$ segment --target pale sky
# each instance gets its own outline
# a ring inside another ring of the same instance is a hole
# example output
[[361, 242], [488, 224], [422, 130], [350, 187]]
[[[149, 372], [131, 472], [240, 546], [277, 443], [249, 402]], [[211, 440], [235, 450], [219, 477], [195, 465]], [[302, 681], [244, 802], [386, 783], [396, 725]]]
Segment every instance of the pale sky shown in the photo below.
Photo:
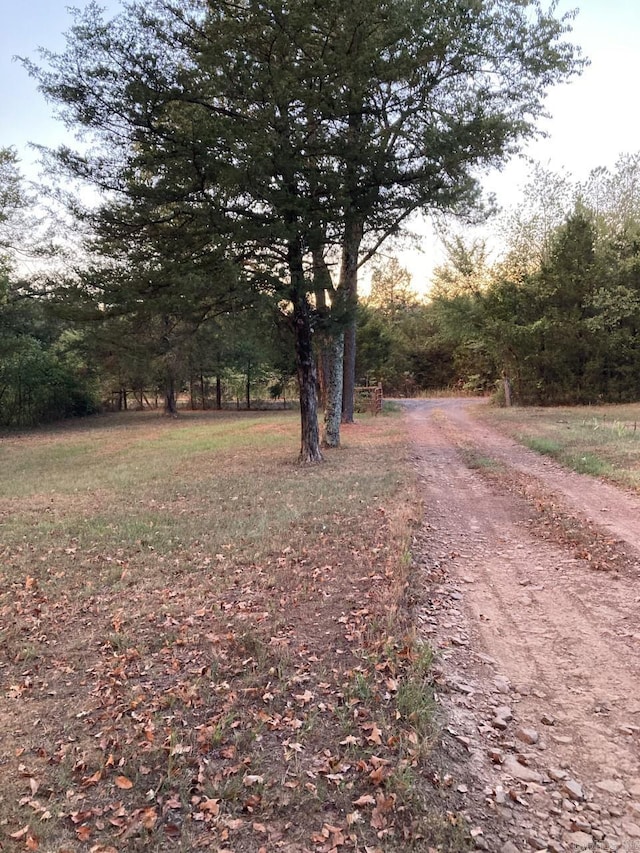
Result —
[[[539, 123], [548, 136], [529, 145], [525, 153], [556, 170], [565, 169], [580, 181], [596, 166], [613, 166], [620, 154], [640, 150], [640, 112], [636, 95], [640, 71], [640, 0], [560, 0], [558, 13], [578, 7], [579, 13], [573, 24], [572, 38], [592, 61], [580, 78], [550, 92], [547, 103], [551, 118]], [[37, 46], [60, 50], [64, 43], [62, 34], [70, 24], [66, 0], [0, 0], [0, 146], [16, 146], [22, 159], [24, 172], [35, 178], [35, 155], [26, 148], [29, 142], [54, 145], [65, 139], [65, 129], [51, 117], [52, 109], [44, 100], [20, 64], [11, 60], [15, 54], [36, 57]], [[500, 204], [507, 206], [516, 203], [518, 187], [524, 183], [527, 173], [525, 164], [517, 161], [508, 165], [502, 173], [487, 177], [486, 187], [496, 194]], [[426, 238], [424, 255], [407, 258], [416, 286], [421, 289], [432, 266], [436, 249], [432, 239]], [[110, 15], [119, 9], [119, 0], [102, 0]], [[70, 5], [85, 6], [85, 0], [71, 0]]]

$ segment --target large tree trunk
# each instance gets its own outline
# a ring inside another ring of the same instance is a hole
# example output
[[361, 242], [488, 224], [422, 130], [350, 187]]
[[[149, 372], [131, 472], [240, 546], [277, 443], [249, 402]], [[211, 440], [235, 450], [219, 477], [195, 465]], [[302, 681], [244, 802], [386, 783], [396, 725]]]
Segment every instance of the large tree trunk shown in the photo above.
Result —
[[302, 250], [297, 239], [289, 245], [288, 258], [292, 289], [293, 315], [297, 372], [300, 401], [301, 427], [301, 447], [299, 461], [305, 463], [313, 463], [322, 461], [318, 422], [317, 391], [317, 377], [315, 359], [313, 349], [313, 336], [311, 320], [311, 310], [306, 289], [302, 258]]
[[[330, 334], [326, 329], [316, 333], [315, 341], [319, 399], [320, 407], [326, 410], [330, 367]], [[328, 307], [326, 297], [326, 289], [322, 284], [318, 284], [318, 280], [324, 277], [318, 273], [319, 265], [327, 267], [323, 258], [319, 263], [314, 252], [314, 276], [316, 303], [319, 314], [326, 317], [328, 313]]]
[[328, 360], [328, 370], [326, 380], [327, 391], [324, 414], [324, 427], [323, 442], [324, 446], [334, 448], [340, 446], [340, 428], [342, 412], [343, 380], [344, 333], [340, 332], [333, 337], [327, 347]]
[[167, 371], [164, 398], [164, 413], [173, 416], [177, 416], [177, 403], [175, 385], [175, 379], [172, 371]]
[[[313, 250], [314, 288], [318, 313], [325, 321], [324, 328], [316, 337], [317, 366], [319, 382], [320, 401], [324, 412], [323, 446], [336, 448], [340, 445], [340, 429], [342, 405], [344, 335], [341, 324], [339, 299], [334, 292], [333, 304], [329, 306], [327, 302], [327, 293], [334, 290], [330, 272], [323, 254], [324, 245], [320, 245]], [[332, 310], [331, 322], [329, 322], [329, 310]]]
[[342, 403], [342, 423], [353, 423], [354, 415], [356, 346], [356, 320], [358, 269], [359, 250], [363, 232], [360, 222], [354, 221], [346, 226], [342, 255], [339, 289], [348, 320], [344, 335], [344, 357]]

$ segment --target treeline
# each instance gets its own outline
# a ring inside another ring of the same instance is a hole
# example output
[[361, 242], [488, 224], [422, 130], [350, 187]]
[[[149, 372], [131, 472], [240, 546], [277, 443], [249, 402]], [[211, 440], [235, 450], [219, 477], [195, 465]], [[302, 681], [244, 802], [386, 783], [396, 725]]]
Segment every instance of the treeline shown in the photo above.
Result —
[[485, 243], [454, 238], [447, 243], [448, 261], [437, 270], [429, 300], [422, 303], [411, 297], [406, 274], [395, 262], [374, 272], [371, 295], [360, 314], [360, 372], [383, 382], [387, 391], [402, 394], [447, 387], [478, 393], [495, 393], [501, 401], [543, 405], [638, 400], [640, 389], [640, 155], [622, 157], [614, 170], [596, 169], [585, 184], [575, 185], [568, 178], [537, 167], [525, 192], [525, 204], [502, 223], [508, 249], [500, 262], [490, 263]]
[[42, 274], [43, 263], [61, 265], [46, 228], [36, 215], [37, 206], [20, 174], [16, 154], [10, 149], [0, 149], [0, 427], [27, 427], [59, 419], [90, 414], [101, 410], [166, 406], [168, 393], [172, 409], [180, 395], [192, 408], [213, 408], [230, 404], [250, 408], [258, 397], [273, 401], [286, 399], [295, 371], [292, 336], [286, 326], [275, 321], [273, 304], [253, 293], [251, 302], [230, 304], [217, 315], [193, 317], [194, 308], [171, 312], [167, 303], [161, 313], [153, 300], [146, 300], [133, 291], [128, 298], [138, 306], [135, 311], [126, 305], [118, 312], [108, 312], [103, 305], [89, 306], [74, 293], [61, 300], [56, 284], [65, 277], [53, 268]]
[[[578, 48], [568, 40], [572, 16], [545, 10], [539, 0], [471, 4], [365, 0], [356, 5], [326, 0], [297, 0], [215, 4], [166, 1], [127, 5], [110, 21], [96, 3], [71, 11], [73, 22], [61, 52], [41, 51], [39, 62], [22, 62], [77, 140], [43, 153], [44, 164], [79, 238], [79, 251], [58, 275], [50, 275], [36, 295], [52, 304], [65, 328], [81, 335], [74, 347], [90, 375], [96, 363], [122, 387], [135, 386], [137, 394], [161, 372], [165, 407], [171, 413], [184, 379], [197, 397], [197, 376], [217, 379], [231, 352], [279, 347], [277, 327], [285, 330], [299, 388], [301, 462], [321, 461], [321, 444], [339, 446], [341, 423], [353, 420], [358, 270], [416, 211], [470, 213], [480, 204], [479, 173], [505, 160], [514, 147], [532, 136], [549, 87], [570, 79], [585, 66]], [[324, 433], [319, 430], [317, 385], [322, 391]], [[244, 363], [253, 376], [258, 362], [245, 352]], [[288, 377], [289, 357], [277, 376]], [[266, 359], [275, 369], [279, 354]]]

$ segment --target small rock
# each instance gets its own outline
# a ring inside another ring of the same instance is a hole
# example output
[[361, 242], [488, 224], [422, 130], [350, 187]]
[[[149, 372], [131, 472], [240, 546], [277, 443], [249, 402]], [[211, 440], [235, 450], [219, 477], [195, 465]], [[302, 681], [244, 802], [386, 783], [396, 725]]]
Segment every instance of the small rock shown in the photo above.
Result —
[[583, 832], [574, 832], [568, 834], [567, 841], [579, 848], [586, 849], [593, 846], [594, 840], [592, 836]]
[[500, 853], [520, 853], [517, 847], [511, 842], [507, 841], [501, 848]]
[[563, 790], [571, 800], [578, 801], [584, 799], [584, 793], [580, 784], [576, 780], [570, 779], [563, 783]]
[[494, 713], [496, 717], [503, 720], [507, 722], [512, 721], [513, 717], [511, 709], [509, 706], [499, 706]]
[[495, 690], [499, 693], [504, 694], [508, 694], [510, 691], [510, 684], [507, 678], [503, 676], [496, 676], [494, 682]]
[[631, 811], [636, 816], [640, 819], [640, 802], [630, 802], [628, 806], [629, 811]]
[[634, 796], [640, 797], [640, 780], [633, 780], [628, 787], [629, 792]]
[[501, 764], [504, 760], [504, 756], [502, 752], [498, 748], [492, 748], [488, 752], [489, 757], [494, 764]]
[[511, 776], [522, 781], [541, 783], [542, 781], [542, 775], [538, 772], [521, 764], [512, 756], [508, 756], [505, 760], [503, 766], [504, 771]]
[[548, 844], [545, 840], [538, 836], [529, 836], [528, 841], [529, 845], [535, 850], [541, 851], [544, 850], [548, 850]]
[[549, 841], [548, 847], [549, 853], [563, 853], [564, 847], [554, 841]]
[[558, 782], [562, 781], [567, 778], [567, 774], [565, 771], [558, 768], [551, 768], [548, 772], [549, 777], [554, 781]]
[[568, 745], [573, 743], [573, 739], [571, 737], [567, 736], [553, 735], [553, 739], [556, 743], [561, 744]]
[[472, 686], [466, 683], [455, 680], [451, 680], [450, 684], [452, 688], [464, 694], [469, 695], [474, 694], [475, 690]]
[[596, 829], [591, 829], [591, 833], [595, 840], [601, 842], [605, 839], [605, 833], [600, 830]]
[[556, 722], [555, 718], [552, 716], [547, 714], [543, 714], [540, 719], [542, 724], [548, 726], [554, 726]]
[[493, 728], [503, 731], [507, 729], [508, 725], [507, 721], [500, 717], [493, 718], [492, 724]]
[[516, 738], [529, 745], [532, 745], [537, 743], [539, 739], [539, 735], [537, 731], [533, 729], [524, 727], [519, 727], [515, 733]]
[[622, 817], [624, 813], [622, 809], [618, 807], [612, 806], [607, 809], [607, 810], [610, 816], [615, 817]]
[[580, 831], [588, 833], [592, 832], [591, 831], [591, 825], [587, 821], [577, 815], [576, 817], [571, 819], [571, 826], [572, 830], [576, 831]]
[[622, 828], [626, 834], [633, 838], [640, 838], [640, 826], [630, 821], [622, 821]]
[[625, 792], [625, 785], [619, 780], [608, 779], [610, 780], [602, 780], [594, 784], [600, 790], [613, 794], [621, 794]]

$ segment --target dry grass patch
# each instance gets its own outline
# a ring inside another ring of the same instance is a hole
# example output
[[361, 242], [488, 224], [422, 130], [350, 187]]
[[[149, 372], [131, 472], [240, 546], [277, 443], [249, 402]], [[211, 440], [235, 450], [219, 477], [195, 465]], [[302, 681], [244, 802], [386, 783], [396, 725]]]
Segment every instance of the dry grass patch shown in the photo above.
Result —
[[297, 439], [297, 417], [285, 414], [222, 416], [207, 413], [169, 421], [147, 415], [101, 419], [80, 428], [46, 430], [3, 440], [0, 463], [9, 467], [0, 502], [3, 523], [0, 655], [3, 707], [0, 717], [0, 848], [56, 851], [171, 850], [286, 851], [464, 849], [459, 820], [427, 805], [431, 789], [425, 774], [431, 747], [429, 654], [415, 640], [402, 602], [410, 572], [409, 533], [418, 515], [401, 422], [394, 418], [367, 419], [344, 431], [344, 448], [330, 454], [325, 465], [303, 470], [291, 462]]
[[605, 479], [635, 490], [640, 490], [640, 404], [543, 408], [521, 408], [501, 409], [484, 407], [478, 415], [538, 452], [551, 456], [573, 470]]

